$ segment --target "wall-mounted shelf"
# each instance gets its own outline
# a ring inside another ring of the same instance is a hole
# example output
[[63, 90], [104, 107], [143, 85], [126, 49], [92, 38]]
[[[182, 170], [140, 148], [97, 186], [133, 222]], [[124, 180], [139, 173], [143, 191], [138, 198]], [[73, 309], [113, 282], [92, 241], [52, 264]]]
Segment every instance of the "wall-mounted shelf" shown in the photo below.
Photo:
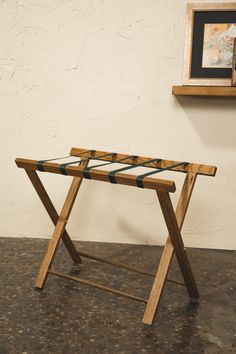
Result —
[[172, 94], [178, 96], [236, 96], [236, 87], [226, 86], [228, 87], [218, 86], [173, 86], [172, 89]]

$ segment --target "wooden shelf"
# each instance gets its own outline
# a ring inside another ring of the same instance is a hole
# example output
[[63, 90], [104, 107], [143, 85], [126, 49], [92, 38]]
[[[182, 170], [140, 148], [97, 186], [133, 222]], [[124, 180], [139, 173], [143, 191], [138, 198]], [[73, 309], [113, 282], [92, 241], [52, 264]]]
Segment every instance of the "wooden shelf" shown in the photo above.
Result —
[[173, 86], [172, 89], [172, 94], [178, 96], [236, 96], [236, 87], [227, 86]]

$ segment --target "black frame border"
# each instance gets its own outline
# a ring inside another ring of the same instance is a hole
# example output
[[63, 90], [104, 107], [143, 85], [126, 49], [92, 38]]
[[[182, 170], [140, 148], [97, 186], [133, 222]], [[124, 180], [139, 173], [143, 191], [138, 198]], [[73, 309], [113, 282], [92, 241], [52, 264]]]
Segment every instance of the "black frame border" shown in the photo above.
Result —
[[202, 65], [203, 47], [204, 31], [204, 27], [205, 23], [236, 23], [236, 10], [208, 10], [204, 11], [200, 10], [195, 10], [193, 16], [193, 27], [191, 55], [192, 57], [190, 75], [190, 79], [204, 78], [215, 79], [213, 78], [226, 79], [231, 78], [232, 72], [232, 68], [203, 68]]

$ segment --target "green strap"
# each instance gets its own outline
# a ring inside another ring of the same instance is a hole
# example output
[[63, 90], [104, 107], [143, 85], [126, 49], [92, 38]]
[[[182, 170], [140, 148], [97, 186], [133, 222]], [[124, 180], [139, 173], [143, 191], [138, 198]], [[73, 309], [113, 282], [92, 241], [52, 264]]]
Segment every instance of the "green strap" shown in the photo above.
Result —
[[[68, 165], [80, 162], [80, 163], [85, 161], [89, 159], [91, 159], [91, 157], [90, 157], [86, 158], [86, 159], [73, 162], [62, 164], [61, 164], [59, 168], [61, 172], [63, 175], [67, 175], [67, 173], [65, 167]], [[93, 160], [97, 160], [103, 157], [105, 157], [113, 155], [115, 153], [108, 153], [106, 154], [92, 158]], [[94, 149], [93, 151], [95, 151]]]
[[[133, 156], [129, 156], [118, 160], [106, 162], [106, 163], [96, 165], [87, 167], [83, 170], [83, 177], [87, 179], [91, 179], [90, 172], [89, 174], [90, 169], [91, 169], [104, 166], [114, 163], [118, 163], [129, 159], [133, 158]], [[117, 153], [113, 153], [113, 157], [115, 155], [117, 155]]]
[[113, 183], [117, 183], [116, 181], [115, 174], [119, 172], [125, 171], [133, 168], [145, 166], [146, 164], [154, 162], [159, 162], [163, 159], [156, 158], [155, 159], [151, 159], [141, 163], [136, 164], [122, 168], [114, 170], [110, 172], [109, 171], [108, 177], [110, 182]]
[[144, 188], [143, 179], [148, 176], [154, 174], [165, 171], [166, 170], [170, 170], [174, 168], [182, 165], [184, 166], [190, 164], [187, 162], [183, 162], [163, 168], [156, 169], [155, 171], [148, 172], [144, 174], [140, 175], [136, 177], [136, 183], [137, 187], [142, 188]]
[[[83, 159], [78, 160], [67, 163], [64, 163], [59, 166], [59, 171], [60, 169], [61, 174], [66, 175], [67, 175], [67, 173], [65, 167], [69, 165], [72, 165], [77, 163], [81, 163], [93, 157], [89, 156], [88, 156]], [[96, 150], [89, 150], [84, 152], [79, 155], [72, 155], [74, 156], [78, 156], [78, 157], [83, 155], [87, 153], [91, 153], [91, 154], [96, 152]]]
[[[70, 155], [62, 157], [61, 157], [44, 160], [41, 160], [37, 161], [36, 166], [37, 166], [37, 170], [44, 172], [44, 168], [43, 165], [45, 162], [58, 160], [68, 158], [72, 156]], [[85, 154], [86, 153], [93, 152], [96, 150], [88, 150], [82, 153], [77, 155], [72, 155], [74, 156], [78, 156], [78, 157]]]
[[56, 160], [58, 160], [71, 157], [70, 155], [62, 157], [61, 157], [49, 159], [47, 160], [41, 160], [37, 161], [36, 165], [38, 170], [44, 172], [44, 170], [43, 166], [44, 162]]

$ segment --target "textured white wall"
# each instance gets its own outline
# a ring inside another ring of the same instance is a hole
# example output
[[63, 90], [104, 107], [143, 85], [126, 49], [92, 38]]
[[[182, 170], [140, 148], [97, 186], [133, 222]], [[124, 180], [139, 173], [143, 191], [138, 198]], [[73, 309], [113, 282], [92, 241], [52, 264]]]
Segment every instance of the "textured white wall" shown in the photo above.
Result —
[[[236, 130], [236, 99], [202, 98], [187, 98], [177, 99], [171, 95], [171, 86], [182, 82], [185, 13], [185, 0], [23, 0], [13, 1], [0, 1], [0, 93], [1, 97], [0, 110], [1, 184], [0, 235], [19, 237], [49, 237], [53, 229], [50, 221], [23, 170], [16, 169], [14, 158], [18, 156], [40, 159], [63, 155], [68, 152], [71, 146], [76, 146], [170, 158], [218, 165], [217, 178], [199, 177], [183, 231], [185, 243], [189, 246], [230, 249], [236, 249], [236, 182]], [[163, 244], [166, 233], [155, 192], [97, 182], [85, 181], [67, 229], [75, 239], [139, 243]], [[40, 174], [59, 210], [70, 181], [69, 177]], [[177, 175], [178, 191], [183, 176]], [[177, 193], [172, 197], [176, 203]]]

